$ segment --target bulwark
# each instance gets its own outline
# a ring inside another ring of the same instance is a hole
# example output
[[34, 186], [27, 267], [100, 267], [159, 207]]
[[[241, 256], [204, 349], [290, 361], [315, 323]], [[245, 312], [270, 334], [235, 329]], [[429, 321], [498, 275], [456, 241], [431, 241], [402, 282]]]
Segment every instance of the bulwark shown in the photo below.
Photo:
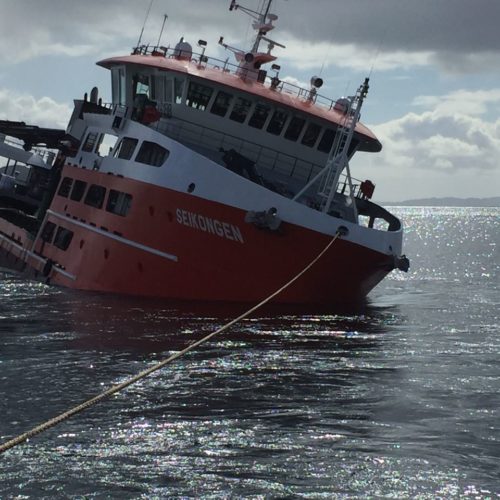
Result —
[[244, 241], [240, 230], [237, 226], [224, 222], [184, 210], [180, 209], [176, 209], [176, 221], [180, 224], [227, 239], [233, 241], [244, 243]]

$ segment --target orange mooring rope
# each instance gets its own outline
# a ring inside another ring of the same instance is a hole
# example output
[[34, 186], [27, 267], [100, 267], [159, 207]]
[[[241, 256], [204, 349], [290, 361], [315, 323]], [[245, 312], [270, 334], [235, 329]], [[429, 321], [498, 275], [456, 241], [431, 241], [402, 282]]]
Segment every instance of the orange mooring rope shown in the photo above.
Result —
[[142, 371], [133, 377], [121, 383], [115, 385], [98, 395], [63, 413], [0, 445], [0, 454], [18, 445], [60, 423], [108, 398], [162, 368], [217, 335], [223, 332], [236, 323], [245, 318], [260, 308], [282, 292], [297, 280], [311, 268], [328, 250], [332, 245], [342, 234], [340, 228], [333, 238], [325, 247], [310, 263], [288, 282], [276, 291], [256, 305], [228, 323], [182, 350], [157, 363], [151, 367]]

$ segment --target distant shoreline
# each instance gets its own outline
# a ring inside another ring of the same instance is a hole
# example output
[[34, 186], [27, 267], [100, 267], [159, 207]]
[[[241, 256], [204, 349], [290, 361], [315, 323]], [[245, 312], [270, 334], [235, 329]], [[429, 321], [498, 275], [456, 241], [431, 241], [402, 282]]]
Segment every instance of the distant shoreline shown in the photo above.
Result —
[[496, 207], [500, 207], [500, 197], [478, 198], [467, 198], [446, 197], [442, 198], [427, 198], [407, 200], [398, 202], [390, 201], [378, 203], [384, 206], [425, 206], [432, 207], [430, 206], [441, 207], [472, 207], [477, 208], [482, 207], [487, 208]]

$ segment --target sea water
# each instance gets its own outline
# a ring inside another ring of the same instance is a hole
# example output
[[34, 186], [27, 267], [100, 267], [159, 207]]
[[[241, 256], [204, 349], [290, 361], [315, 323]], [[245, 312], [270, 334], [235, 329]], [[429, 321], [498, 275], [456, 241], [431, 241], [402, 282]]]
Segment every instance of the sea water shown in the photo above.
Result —
[[[500, 210], [493, 208], [397, 208], [406, 225], [405, 250], [412, 262], [409, 274], [395, 271], [370, 294], [367, 305], [353, 310], [308, 315], [270, 311], [260, 312], [143, 381], [0, 456], [0, 497], [5, 498], [467, 498], [500, 498], [499, 326]], [[167, 302], [80, 292], [50, 287], [5, 272], [0, 275], [0, 438], [2, 442], [72, 407], [177, 351], [241, 313], [244, 308], [176, 305]]]

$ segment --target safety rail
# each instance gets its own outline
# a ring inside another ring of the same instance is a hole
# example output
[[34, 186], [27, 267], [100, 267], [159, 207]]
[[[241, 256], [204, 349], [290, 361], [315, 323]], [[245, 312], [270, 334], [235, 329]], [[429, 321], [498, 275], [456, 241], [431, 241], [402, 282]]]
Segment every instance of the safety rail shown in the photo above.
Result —
[[[324, 167], [317, 164], [303, 160], [271, 148], [222, 132], [184, 120], [177, 118], [173, 120], [163, 119], [149, 126], [167, 136], [182, 143], [219, 153], [223, 150], [233, 149], [242, 155], [248, 158], [256, 164], [258, 168], [263, 168], [286, 177], [292, 178], [305, 184]], [[347, 177], [342, 174], [338, 192], [343, 194], [348, 186]], [[360, 180], [352, 178], [354, 182], [353, 187], [357, 197], [359, 193]]]
[[[208, 67], [226, 73], [237, 76], [241, 76], [241, 68], [236, 64], [229, 62], [229, 58], [223, 60], [206, 56], [202, 53], [193, 53], [167, 47], [159, 46], [142, 45], [133, 49], [132, 55], [143, 55], [183, 60], [188, 60], [193, 63], [197, 64], [199, 69]], [[266, 71], [245, 69], [245, 74], [253, 74], [251, 79], [261, 83], [267, 86], [274, 91], [290, 94], [306, 101], [314, 102], [320, 106], [329, 110], [337, 109], [339, 105], [336, 100], [318, 94], [316, 88], [312, 88], [307, 89], [286, 81], [280, 80], [277, 75], [272, 77], [268, 75]]]
[[[220, 151], [232, 149], [254, 162], [258, 168], [263, 168], [282, 176], [292, 178], [297, 181], [306, 184], [323, 168], [321, 165], [306, 161], [271, 148], [222, 132], [178, 118], [172, 119], [170, 103], [155, 102], [155, 107], [161, 111], [161, 119], [147, 126], [164, 135], [181, 143], [190, 145], [195, 149], [200, 148], [217, 154], [216, 161], [220, 161]], [[100, 103], [102, 107], [110, 110], [110, 114], [117, 116], [129, 116], [133, 119], [134, 114], [128, 106], [109, 103]], [[337, 192], [344, 195], [348, 186], [347, 176], [342, 174], [339, 181]], [[353, 196], [361, 197], [360, 189], [361, 180], [351, 177], [353, 184]]]

